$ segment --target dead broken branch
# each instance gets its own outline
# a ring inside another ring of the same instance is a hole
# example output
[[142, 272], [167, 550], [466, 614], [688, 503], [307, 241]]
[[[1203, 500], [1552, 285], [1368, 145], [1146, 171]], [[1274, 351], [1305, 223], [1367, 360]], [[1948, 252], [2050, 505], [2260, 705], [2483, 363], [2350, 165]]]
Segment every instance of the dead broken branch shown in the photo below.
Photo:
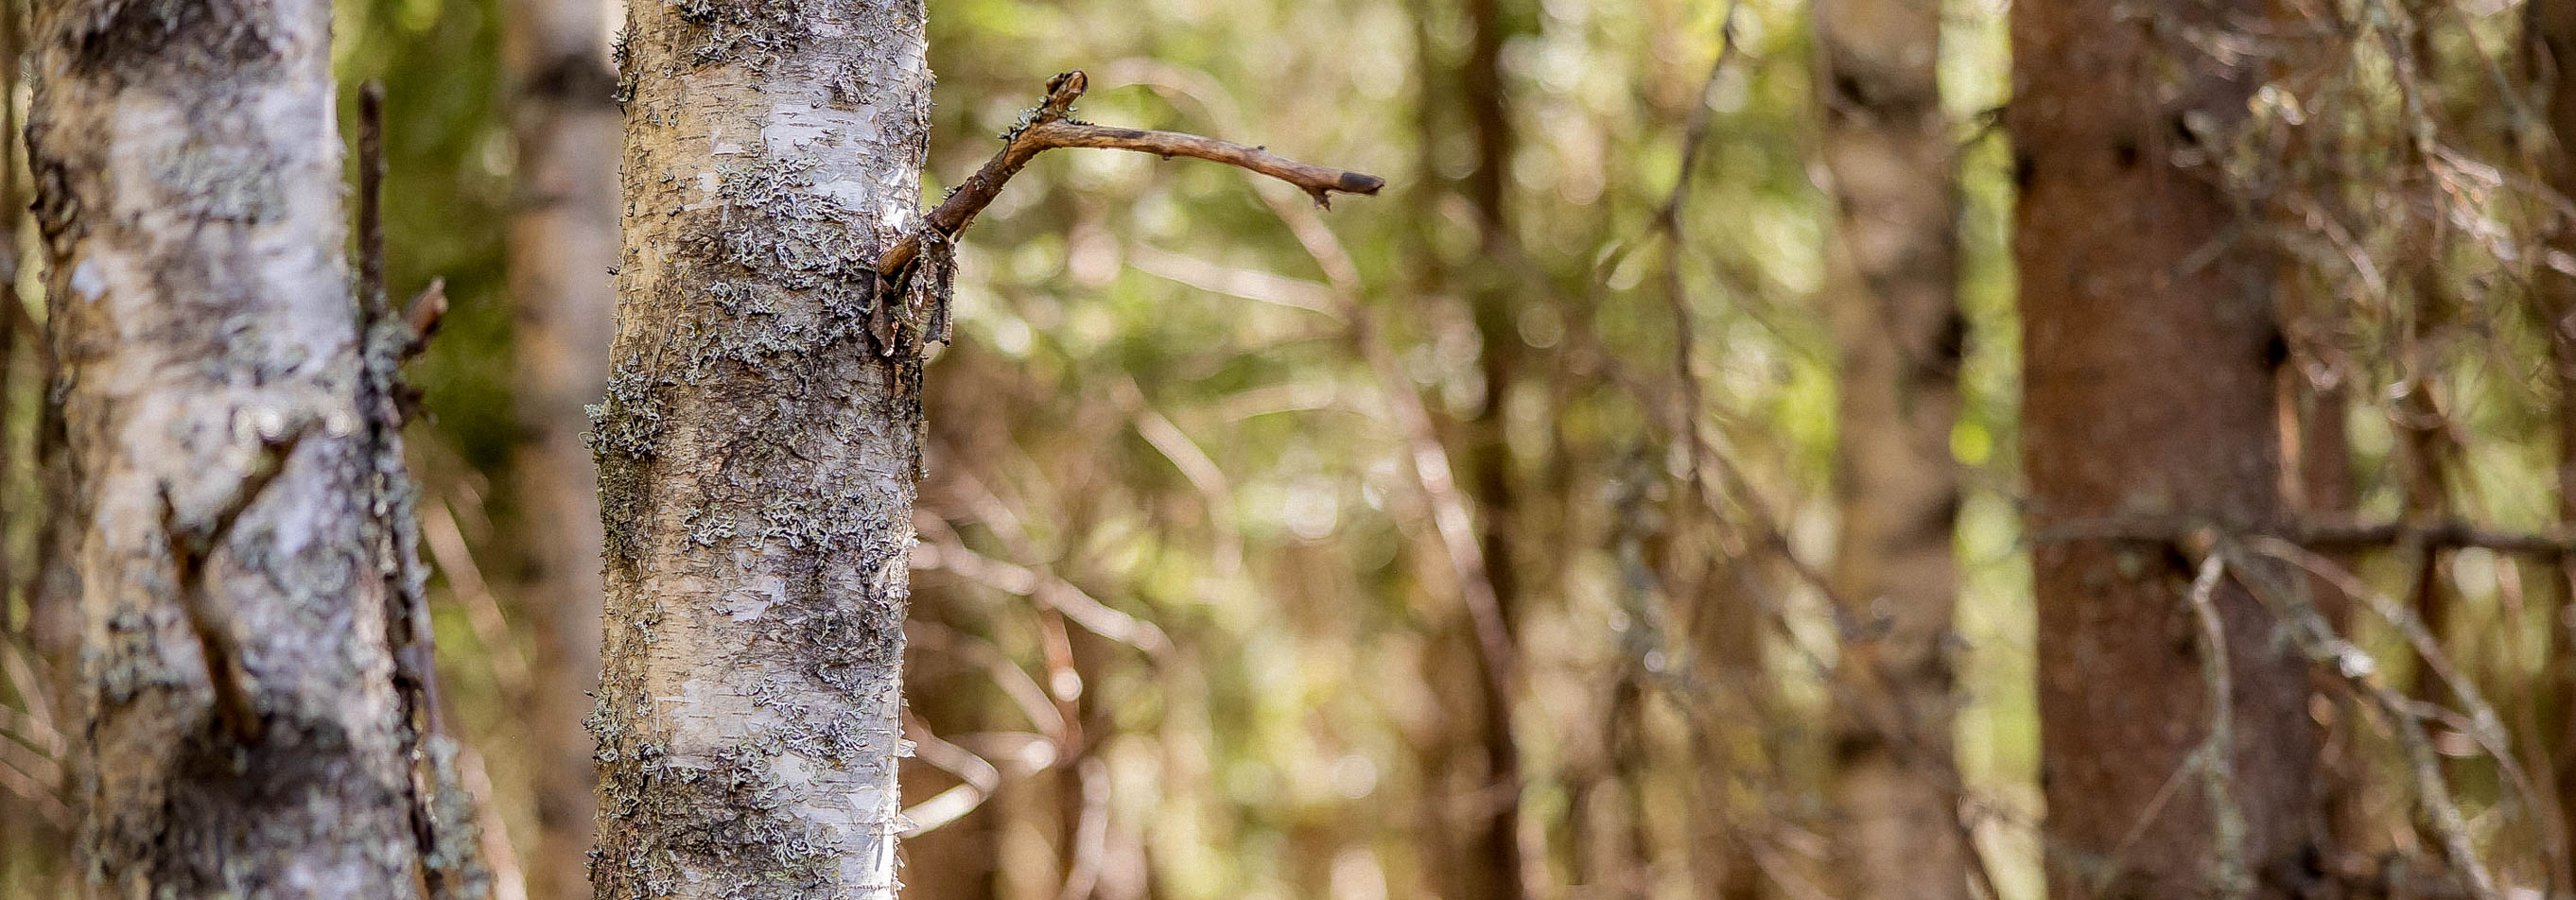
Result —
[[202, 580], [203, 565], [228, 536], [237, 520], [282, 472], [286, 462], [311, 427], [307, 423], [275, 438], [262, 437], [261, 447], [232, 490], [208, 516], [190, 522], [182, 515], [164, 487], [162, 497], [165, 535], [170, 544], [174, 573], [173, 583], [190, 627], [199, 641], [214, 698], [217, 717], [238, 744], [246, 746], [259, 742], [265, 730], [255, 699], [252, 678], [245, 668], [236, 626], [229, 611], [208, 595]]
[[[1003, 186], [1040, 152], [1058, 148], [1101, 148], [1153, 153], [1165, 158], [1188, 157], [1227, 164], [1282, 180], [1307, 192], [1320, 206], [1328, 206], [1331, 192], [1373, 195], [1385, 185], [1383, 178], [1313, 165], [1279, 156], [1259, 147], [1183, 133], [1102, 126], [1070, 119], [1072, 104], [1087, 90], [1087, 76], [1077, 69], [1050, 79], [1046, 100], [1025, 115], [1020, 125], [1004, 135], [1005, 147], [924, 217], [926, 227], [953, 238], [998, 197]], [[900, 238], [880, 259], [879, 272], [901, 273], [921, 252], [921, 235], [917, 232]]]

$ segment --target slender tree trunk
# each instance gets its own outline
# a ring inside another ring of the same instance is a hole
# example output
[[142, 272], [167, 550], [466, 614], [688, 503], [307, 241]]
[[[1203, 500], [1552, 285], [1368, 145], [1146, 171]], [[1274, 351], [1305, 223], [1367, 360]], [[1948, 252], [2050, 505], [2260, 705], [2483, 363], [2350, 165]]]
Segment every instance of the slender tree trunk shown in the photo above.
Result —
[[1843, 696], [1855, 699], [1838, 712], [1834, 788], [1840, 869], [1853, 899], [1967, 898], [1966, 857], [1959, 838], [1949, 654], [1958, 573], [1953, 558], [1953, 524], [1961, 495], [1949, 438], [1960, 407], [1958, 380], [1965, 326], [1955, 299], [1957, 198], [1951, 139], [1938, 88], [1940, 5], [1936, 0], [1834, 0], [1815, 9], [1817, 72], [1823, 116], [1822, 157], [1832, 179], [1838, 234], [1829, 253], [1836, 284], [1828, 304], [1840, 362], [1836, 499], [1843, 530], [1831, 580], [1875, 639], [1853, 644], [1842, 662]]
[[604, 670], [593, 727], [601, 752], [595, 891], [602, 898], [890, 898], [895, 894], [896, 758], [904, 752], [898, 714], [919, 429], [918, 356], [883, 356], [868, 331], [879, 253], [914, 224], [931, 89], [920, 0], [785, 0], [769, 4], [633, 3], [627, 12], [624, 240], [613, 374], [593, 435], [600, 468], [607, 576]]
[[[1519, 290], [1489, 271], [1471, 271], [1471, 315], [1479, 337], [1483, 403], [1466, 427], [1465, 486], [1475, 504], [1486, 569], [1507, 634], [1522, 612], [1524, 579], [1516, 560], [1515, 544], [1522, 500], [1515, 476], [1506, 418], [1508, 398], [1520, 379], [1526, 353], [1518, 325]], [[1465, 0], [1465, 11], [1470, 29], [1469, 52], [1459, 73], [1475, 151], [1475, 167], [1464, 181], [1468, 201], [1477, 214], [1481, 246], [1487, 260], [1508, 251], [1510, 220], [1507, 204], [1510, 157], [1515, 143], [1501, 61], [1507, 29], [1500, 0]], [[1524, 822], [1522, 754], [1512, 724], [1515, 699], [1495, 689], [1499, 682], [1489, 674], [1495, 660], [1480, 658], [1476, 667], [1463, 673], [1484, 693], [1482, 726], [1461, 731], [1475, 736], [1481, 745], [1490, 815], [1468, 826], [1465, 865], [1491, 870], [1489, 892], [1471, 895], [1515, 900], [1530, 897], [1531, 855], [1522, 843], [1530, 833]]]
[[[2535, 0], [2530, 4], [2527, 41], [2534, 55], [2535, 73], [2547, 88], [2546, 109], [2554, 140], [2542, 158], [2546, 183], [2560, 196], [2576, 196], [2576, 73], [2576, 13], [2576, 0]], [[2550, 620], [2550, 662], [2545, 672], [2556, 698], [2550, 721], [2557, 725], [2543, 734], [2554, 769], [2558, 812], [2571, 834], [2576, 834], [2576, 583], [2576, 560], [2560, 560], [2560, 578], [2550, 595], [2555, 601]], [[2558, 406], [2556, 412], [2558, 513], [2562, 524], [2576, 524], [2576, 278], [2544, 267], [2538, 277], [2538, 304], [2549, 335]], [[2576, 222], [2561, 216], [2549, 231], [2550, 250], [2576, 253]]]
[[[1465, 294], [1480, 346], [1478, 366], [1484, 389], [1482, 406], [1457, 427], [1461, 487], [1474, 506], [1485, 571], [1507, 634], [1522, 608], [1522, 575], [1513, 548], [1522, 499], [1506, 431], [1506, 404], [1528, 356], [1517, 323], [1518, 287], [1491, 268], [1490, 261], [1509, 249], [1509, 161], [1515, 142], [1500, 56], [1509, 32], [1500, 0], [1465, 0], [1454, 7], [1435, 4], [1423, 6], [1424, 17], [1456, 11], [1469, 34], [1464, 56], [1450, 58], [1424, 43], [1423, 64], [1444, 76], [1425, 80], [1424, 133], [1464, 132], [1471, 142], [1471, 167], [1451, 185], [1475, 213], [1480, 259], [1469, 264], [1442, 265], [1437, 276]], [[1524, 845], [1522, 754], [1511, 725], [1515, 698], [1498, 689], [1492, 656], [1480, 642], [1471, 611], [1460, 607], [1437, 639], [1445, 648], [1428, 656], [1424, 678], [1475, 696], [1451, 708], [1444, 729], [1448, 745], [1436, 747], [1425, 761], [1440, 794], [1454, 799], [1440, 807], [1451, 819], [1436, 830], [1443, 838], [1438, 849], [1445, 894], [1459, 900], [1518, 900], [1530, 896], [1529, 873], [1537, 861]]]
[[[121, 897], [408, 897], [476, 894], [453, 864], [471, 859], [472, 841], [442, 842], [440, 824], [458, 821], [438, 772], [442, 746], [413, 737], [431, 714], [427, 676], [391, 372], [407, 337], [378, 304], [356, 302], [344, 253], [342, 155], [335, 124], [328, 2], [160, 4], [49, 0], [36, 7], [37, 83], [30, 141], [47, 252], [74, 527], [70, 531], [83, 625], [81, 689], [91, 774], [85, 840], [93, 895]], [[416, 751], [432, 771], [414, 774]]]
[[585, 866], [595, 816], [593, 747], [582, 726], [599, 673], [601, 527], [594, 464], [581, 439], [585, 406], [605, 391], [616, 293], [608, 272], [618, 261], [617, 162], [622, 134], [600, 0], [512, 0], [506, 54], [518, 100], [514, 116], [520, 183], [511, 220], [510, 296], [515, 309], [516, 399], [521, 429], [514, 461], [518, 545], [525, 558], [515, 594], [536, 643], [526, 708], [539, 834], [531, 865], [534, 894], [540, 900], [582, 900], [591, 894]]
[[[2306, 673], [2271, 616], [2231, 579], [2209, 595], [2223, 633], [2232, 740], [2200, 766], [2195, 751], [2210, 739], [2214, 708], [2201, 622], [2191, 598], [2195, 570], [2169, 545], [2083, 536], [2087, 526], [2128, 517], [2160, 517], [2242, 532], [2279, 524], [2273, 370], [2285, 352], [2268, 302], [2273, 268], [2213, 169], [2191, 161], [2243, 114], [2259, 61], [2212, 59], [2189, 34], [2239, 31], [2264, 13], [2260, 3], [2199, 0], [2135, 11], [2116, 0], [2030, 0], [2012, 8], [2015, 99], [2007, 113], [2021, 194], [2015, 227], [2025, 340], [2024, 449], [2036, 587], [2047, 869], [2053, 898], [2302, 897], [2315, 875], [2314, 733], [2306, 714]], [[2159, 806], [2157, 796], [2178, 773], [2188, 780]]]

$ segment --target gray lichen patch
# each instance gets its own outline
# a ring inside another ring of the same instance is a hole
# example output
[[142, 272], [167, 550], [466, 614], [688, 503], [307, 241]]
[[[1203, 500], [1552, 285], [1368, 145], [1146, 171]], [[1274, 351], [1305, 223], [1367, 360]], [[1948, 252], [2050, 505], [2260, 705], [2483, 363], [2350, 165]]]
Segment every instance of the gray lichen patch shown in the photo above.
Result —
[[610, 558], [603, 677], [592, 732], [599, 739], [603, 806], [594, 881], [603, 897], [892, 898], [902, 639], [912, 515], [918, 359], [887, 360], [868, 328], [883, 304], [906, 305], [873, 264], [911, 216], [924, 135], [911, 111], [927, 106], [918, 3], [909, 0], [651, 0], [629, 6], [625, 246], [615, 371], [589, 437], [600, 465]]
[[[426, 667], [399, 662], [388, 626], [420, 582], [408, 556], [410, 496], [391, 419], [373, 414], [399, 392], [348, 288], [343, 157], [332, 117], [328, 4], [201, 0], [72, 0], [43, 9], [31, 48], [40, 79], [27, 131], [52, 275], [46, 292], [63, 370], [57, 389], [69, 508], [79, 509], [73, 574], [85, 613], [83, 731], [91, 748], [84, 849], [93, 894], [118, 897], [419, 896], [423, 862], [413, 814], [446, 815], [415, 804], [405, 694], [386, 674], [424, 685]], [[273, 418], [321, 424], [288, 456], [264, 471], [224, 448], [245, 440], [238, 425]], [[212, 517], [234, 495], [250, 501]], [[470, 866], [463, 852], [441, 865]]]
[[74, 13], [65, 39], [73, 71], [84, 76], [118, 80], [179, 75], [219, 75], [271, 62], [284, 37], [272, 18], [251, 14], [242, 4], [220, 0], [90, 0]]
[[687, 32], [680, 38], [687, 62], [693, 66], [739, 65], [757, 71], [771, 67], [784, 55], [794, 52], [807, 36], [806, 17], [810, 11], [793, 0], [667, 0]]
[[157, 186], [185, 206], [201, 211], [208, 218], [258, 224], [273, 220], [285, 212], [286, 198], [277, 173], [256, 162], [249, 149], [237, 146], [205, 146], [190, 142], [169, 142], [155, 147], [148, 161]]
[[631, 826], [607, 832], [594, 865], [594, 878], [610, 896], [657, 897], [691, 896], [746, 900], [827, 900], [840, 896], [832, 877], [837, 867], [830, 840], [790, 811], [799, 799], [784, 783], [774, 768], [774, 754], [748, 745], [704, 758], [676, 759], [654, 744], [635, 746], [627, 757], [602, 767], [601, 812]]

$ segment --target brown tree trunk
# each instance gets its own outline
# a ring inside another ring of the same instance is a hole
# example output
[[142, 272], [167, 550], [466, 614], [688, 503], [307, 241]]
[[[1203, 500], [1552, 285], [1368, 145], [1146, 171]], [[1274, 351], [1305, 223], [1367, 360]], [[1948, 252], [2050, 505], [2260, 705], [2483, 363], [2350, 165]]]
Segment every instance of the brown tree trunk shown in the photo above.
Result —
[[[1469, 34], [1464, 57], [1443, 61], [1426, 42], [1423, 61], [1448, 77], [1445, 92], [1426, 79], [1425, 90], [1449, 95], [1425, 106], [1425, 133], [1464, 131], [1471, 141], [1471, 168], [1452, 185], [1475, 213], [1480, 259], [1441, 267], [1441, 276], [1465, 292], [1480, 346], [1478, 365], [1484, 391], [1481, 406], [1458, 427], [1461, 488], [1474, 507], [1485, 570], [1506, 635], [1522, 608], [1522, 577], [1513, 546], [1522, 503], [1506, 428], [1505, 407], [1527, 357], [1516, 314], [1521, 295], [1510, 280], [1491, 270], [1490, 261], [1509, 250], [1509, 163], [1515, 142], [1501, 58], [1508, 30], [1500, 0], [1465, 0], [1455, 8]], [[1448, 742], [1426, 760], [1451, 820], [1435, 831], [1445, 837], [1439, 850], [1447, 895], [1462, 900], [1519, 900], [1529, 896], [1528, 874], [1534, 863], [1524, 845], [1522, 754], [1512, 727], [1514, 701], [1494, 673], [1493, 650], [1482, 643], [1470, 610], [1460, 608], [1437, 640], [1447, 649], [1429, 655], [1425, 678], [1475, 698], [1451, 707], [1443, 730]], [[1458, 105], [1457, 122], [1433, 112], [1447, 102]]]
[[595, 426], [607, 563], [606, 629], [596, 733], [601, 751], [595, 891], [600, 898], [891, 898], [894, 894], [903, 635], [919, 434], [918, 341], [887, 357], [869, 331], [871, 311], [902, 298], [877, 296], [873, 261], [915, 223], [931, 87], [920, 0], [785, 0], [771, 4], [635, 3], [627, 9], [623, 251], [611, 385]]
[[[2547, 185], [2560, 196], [2576, 196], [2576, 74], [2576, 4], [2576, 0], [2533, 0], [2528, 9], [2528, 43], [2538, 78], [2547, 89], [2546, 112], [2555, 139], [2541, 159]], [[2555, 602], [2550, 621], [2549, 664], [2545, 673], [2556, 698], [2544, 737], [2555, 777], [2558, 811], [2570, 834], [2576, 834], [2576, 582], [2576, 560], [2560, 560], [2560, 577], [2551, 594]], [[2562, 524], [2576, 524], [2576, 278], [2545, 267], [2538, 276], [2538, 304], [2549, 337], [2558, 405], [2556, 413], [2558, 514]], [[2576, 253], [2576, 222], [2561, 216], [2549, 231], [2550, 250]]]
[[1839, 597], [1860, 607], [1846, 611], [1874, 636], [1849, 646], [1841, 665], [1834, 787], [1839, 868], [1851, 898], [1967, 898], [1969, 881], [1958, 821], [1949, 654], [1958, 573], [1953, 558], [1953, 525], [1961, 495], [1949, 438], [1960, 407], [1958, 380], [1965, 328], [1955, 297], [1958, 207], [1951, 138], [1938, 89], [1940, 6], [1931, 0], [1833, 0], [1815, 9], [1818, 90], [1823, 108], [1822, 157], [1831, 178], [1839, 233], [1828, 251], [1835, 282], [1828, 306], [1840, 364], [1836, 498], [1843, 534], [1831, 577]]
[[[2264, 13], [2260, 3], [2198, 0], [2135, 11], [2116, 0], [2031, 0], [2012, 7], [2015, 100], [2007, 113], [2020, 189], [2016, 248], [2025, 339], [2023, 435], [2038, 616], [2042, 770], [2051, 897], [2303, 896], [2315, 875], [2314, 735], [2306, 713], [2306, 673], [2269, 613], [2231, 580], [2210, 595], [2226, 647], [2230, 741], [2199, 764], [2214, 714], [2200, 621], [2189, 597], [2195, 569], [2168, 545], [2085, 535], [2106, 522], [2143, 516], [2242, 531], [2275, 527], [2280, 519], [2272, 371], [2285, 353], [2268, 301], [2273, 267], [2258, 243], [2242, 236], [2243, 212], [2204, 160], [2222, 131], [2242, 119], [2258, 61], [2212, 59], [2189, 34], [2240, 31]], [[2160, 805], [2155, 800], [2176, 773], [2190, 780]]]
[[537, 900], [583, 900], [591, 895], [585, 866], [595, 814], [592, 745], [582, 728], [599, 675], [601, 529], [594, 464], [580, 437], [587, 423], [582, 409], [605, 391], [616, 293], [608, 273], [618, 261], [617, 161], [622, 134], [600, 0], [512, 0], [505, 58], [517, 93], [513, 121], [518, 150], [519, 185], [510, 225], [509, 293], [515, 311], [516, 399], [520, 429], [513, 459], [517, 547], [525, 557], [514, 595], [535, 641], [529, 693], [524, 699], [538, 831], [529, 866]]
[[[1731, 723], [1722, 715], [1713, 717], [1722, 728], [1693, 728], [1692, 737], [1717, 745], [1703, 748], [1717, 765], [1703, 765], [1697, 774], [1705, 801], [1694, 808], [1694, 842], [1701, 854], [1690, 862], [1699, 897], [1708, 900], [1759, 900], [1766, 879], [1751, 848], [1754, 843], [1771, 839], [1764, 831], [1778, 826], [1768, 820], [1767, 797], [1747, 804], [1736, 799], [1748, 780], [1757, 794], [1772, 789], [1782, 767], [1771, 752], [1781, 743], [1770, 730], [1784, 726], [1775, 716], [1765, 647], [1765, 613], [1753, 585], [1760, 574], [1740, 568], [1758, 563], [1697, 557], [1723, 545], [1711, 528], [1697, 526], [1699, 548], [1675, 552], [1704, 577], [1694, 586], [1699, 599], [1690, 610], [1690, 640], [1712, 673], [1706, 696], [1693, 699], [1718, 710], [1745, 710], [1748, 714]], [[1750, 755], [1754, 774], [1748, 779], [1741, 770]], [[1756, 733], [1749, 737], [1733, 730], [1741, 726]]]
[[391, 371], [408, 337], [375, 296], [352, 300], [330, 54], [330, 4], [316, 0], [158, 4], [52, 0], [36, 4], [37, 85], [29, 137], [47, 253], [70, 493], [84, 663], [80, 679], [90, 773], [84, 848], [96, 896], [398, 897], [479, 895], [471, 835], [457, 830], [449, 747], [414, 737], [431, 716], [423, 630]]
[[[2350, 387], [2340, 372], [2321, 384], [2293, 365], [2282, 368], [2277, 399], [2280, 418], [2295, 430], [2282, 444], [2295, 469], [2288, 482], [2289, 508], [2313, 520], [2330, 521], [2351, 518], [2357, 494], [2349, 425]], [[2313, 694], [2333, 708], [2332, 720], [2320, 729], [2319, 788], [2329, 846], [2340, 856], [2331, 865], [2365, 865], [2371, 832], [2365, 794], [2369, 781], [2360, 725], [2361, 708], [2333, 674], [2319, 671], [2312, 679]], [[2339, 319], [2331, 308], [2322, 308], [2316, 287], [2301, 272], [2285, 272], [2279, 283], [2281, 318], [2288, 328], [2319, 333], [2293, 338], [2293, 343], [2330, 341]], [[2328, 578], [2308, 577], [2302, 586], [2329, 628], [2339, 635], [2353, 635], [2355, 602]], [[2325, 558], [2342, 569], [2353, 570], [2357, 561], [2351, 553], [2329, 552]]]

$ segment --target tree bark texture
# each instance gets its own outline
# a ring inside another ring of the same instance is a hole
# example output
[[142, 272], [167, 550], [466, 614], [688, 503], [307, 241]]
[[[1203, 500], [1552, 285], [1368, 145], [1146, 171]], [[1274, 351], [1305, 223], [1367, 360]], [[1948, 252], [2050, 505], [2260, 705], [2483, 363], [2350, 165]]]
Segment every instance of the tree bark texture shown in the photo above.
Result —
[[335, 128], [329, 4], [320, 0], [46, 0], [35, 7], [36, 89], [29, 137], [49, 279], [71, 522], [65, 530], [83, 623], [79, 696], [87, 714], [86, 852], [90, 894], [103, 897], [399, 897], [480, 895], [467, 810], [452, 780], [452, 746], [415, 737], [431, 717], [407, 474], [401, 460], [392, 370], [407, 339], [400, 322], [353, 298], [345, 245], [343, 155]]
[[[2232, 741], [2200, 760], [2215, 705], [2190, 589], [2195, 568], [2164, 544], [2081, 537], [2086, 524], [2129, 515], [2183, 518], [2237, 533], [2279, 524], [2273, 376], [2286, 352], [2268, 299], [2273, 267], [2208, 158], [2224, 131], [2243, 118], [2260, 59], [2214, 60], [2189, 35], [2243, 31], [2265, 12], [2257, 1], [2199, 0], [2135, 10], [2117, 0], [2030, 0], [2011, 10], [2015, 99], [2007, 113], [2021, 195], [2015, 223], [2024, 338], [2023, 450], [2037, 603], [2046, 861], [2053, 898], [2302, 897], [2317, 875], [2314, 730], [2306, 711], [2306, 674], [2274, 618], [2230, 578], [2210, 595], [2226, 648]], [[2159, 807], [2154, 798], [2178, 772], [2186, 781]]]
[[526, 711], [538, 832], [530, 867], [533, 894], [540, 900], [583, 900], [591, 895], [585, 867], [596, 813], [591, 741], [582, 726], [599, 673], [602, 538], [594, 463], [582, 439], [585, 406], [605, 390], [616, 293], [608, 271], [617, 264], [619, 207], [617, 165], [623, 134], [601, 0], [511, 0], [505, 51], [517, 98], [513, 119], [520, 179], [510, 224], [509, 294], [514, 310], [515, 396], [520, 429], [513, 460], [518, 551], [524, 554], [514, 595], [535, 642]]
[[899, 295], [877, 300], [875, 259], [914, 224], [931, 88], [920, 0], [679, 1], [630, 4], [621, 64], [626, 121], [624, 231], [612, 376], [591, 437], [600, 468], [607, 576], [603, 676], [592, 727], [600, 746], [599, 821], [592, 882], [599, 898], [892, 898], [896, 887], [902, 640], [919, 439], [919, 307]]
[[1847, 896], [1864, 900], [1967, 898], [1969, 881], [1957, 818], [1950, 642], [1957, 587], [1953, 529], [1961, 493], [1949, 439], [1960, 409], [1959, 374], [1965, 327], [1956, 302], [1958, 205], [1952, 139], [1937, 87], [1940, 5], [1936, 0], [1829, 0], [1815, 9], [1818, 92], [1823, 111], [1821, 157], [1831, 178], [1837, 233], [1828, 247], [1833, 282], [1828, 311], [1839, 362], [1837, 496], [1842, 535], [1830, 580], [1875, 637], [1851, 646], [1841, 664], [1833, 794]]

